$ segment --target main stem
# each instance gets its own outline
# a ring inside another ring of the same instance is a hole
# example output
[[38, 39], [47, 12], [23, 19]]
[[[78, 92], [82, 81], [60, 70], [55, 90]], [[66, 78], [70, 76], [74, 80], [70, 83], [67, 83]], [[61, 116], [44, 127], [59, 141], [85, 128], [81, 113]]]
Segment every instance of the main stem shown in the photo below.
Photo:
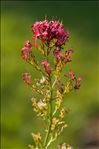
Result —
[[[48, 78], [49, 76], [49, 81], [51, 94], [49, 102], [49, 123], [47, 132], [44, 143], [44, 149], [47, 149], [47, 145], [50, 133], [51, 129], [52, 121], [52, 95], [53, 97], [52, 83], [51, 77], [49, 74]], [[46, 58], [48, 62], [48, 56], [49, 48], [49, 44], [48, 47], [46, 51]]]
[[51, 95], [49, 103], [49, 122], [48, 129], [45, 140], [44, 145], [44, 149], [47, 149], [46, 146], [47, 148], [47, 145], [50, 133], [51, 129], [52, 121], [52, 98], [53, 94], [52, 96], [53, 93], [52, 88], [51, 77], [49, 76], [50, 87], [51, 91]]

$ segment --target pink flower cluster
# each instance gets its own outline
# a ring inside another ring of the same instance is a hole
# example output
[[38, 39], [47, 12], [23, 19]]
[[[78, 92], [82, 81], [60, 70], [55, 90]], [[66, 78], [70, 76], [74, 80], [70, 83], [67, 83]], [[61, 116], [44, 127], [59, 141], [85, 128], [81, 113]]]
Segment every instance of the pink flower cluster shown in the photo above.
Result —
[[46, 60], [43, 60], [41, 64], [42, 64], [46, 72], [50, 75], [51, 71], [50, 63]]
[[31, 45], [30, 41], [26, 41], [24, 44], [24, 46], [21, 51], [21, 55], [24, 60], [28, 60], [31, 52], [32, 44]]
[[32, 83], [31, 76], [30, 74], [26, 72], [26, 73], [23, 74], [23, 79], [26, 84], [30, 85]]
[[43, 21], [39, 21], [32, 25], [32, 30], [35, 38], [36, 38], [47, 43], [47, 44], [54, 39], [56, 39], [56, 41], [55, 45], [57, 46], [61, 46], [65, 44], [65, 43], [68, 39], [69, 35], [69, 33], [65, 31], [63, 24], [58, 21], [51, 21], [45, 20]]
[[62, 53], [60, 49], [59, 48], [58, 46], [53, 52], [53, 53], [55, 57], [56, 62], [58, 62], [61, 58], [65, 63], [70, 62], [71, 62], [71, 54], [73, 53], [73, 49], [72, 48], [67, 51], [64, 52], [66, 53]]
[[70, 79], [73, 80], [76, 78], [74, 73], [70, 70], [69, 73]]
[[[62, 52], [62, 45], [64, 45], [65, 44], [69, 37], [69, 33], [65, 31], [64, 26], [61, 22], [57, 21], [51, 21], [46, 20], [42, 21], [39, 21], [33, 24], [32, 26], [32, 30], [34, 35], [32, 37], [34, 44], [32, 45], [28, 39], [24, 44], [24, 46], [21, 51], [21, 55], [23, 59], [31, 63], [31, 59], [32, 60], [36, 61], [35, 60], [34, 58], [33, 60], [32, 47], [39, 49], [39, 45], [37, 43], [37, 39], [41, 41], [40, 43], [41, 45], [45, 44], [47, 46], [46, 50], [48, 50], [50, 42], [53, 42], [54, 46], [54, 51], [52, 46], [53, 53], [55, 60], [55, 62], [57, 65], [60, 60], [66, 64], [69, 62], [71, 62], [71, 54], [73, 53], [73, 49], [71, 47], [70, 49], [65, 51], [66, 52]], [[68, 75], [64, 75], [68, 77], [69, 77], [72, 82], [73, 82], [74, 86], [75, 89], [79, 89], [80, 85], [81, 79], [80, 77], [76, 78], [75, 73], [74, 75], [72, 71], [69, 71]], [[50, 65], [50, 63], [47, 59], [43, 59], [41, 63], [43, 65], [45, 73], [48, 73], [46, 74], [51, 75], [53, 69], [52, 68]], [[23, 76], [23, 79], [25, 83], [30, 84], [31, 82], [31, 76], [27, 73], [26, 72]], [[60, 83], [61, 82], [57, 82], [58, 85], [59, 83], [61, 87], [63, 87]], [[48, 53], [48, 52], [49, 51], [45, 52]]]

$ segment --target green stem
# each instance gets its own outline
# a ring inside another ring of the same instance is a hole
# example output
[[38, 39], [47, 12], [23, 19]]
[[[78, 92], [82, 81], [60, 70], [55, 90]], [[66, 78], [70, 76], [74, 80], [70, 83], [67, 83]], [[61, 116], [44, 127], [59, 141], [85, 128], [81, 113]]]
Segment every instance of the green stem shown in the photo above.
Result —
[[53, 95], [52, 90], [51, 80], [50, 78], [50, 82], [51, 92], [51, 97], [49, 103], [49, 124], [47, 133], [45, 138], [44, 145], [44, 149], [47, 149], [47, 144], [49, 137], [51, 129], [52, 121], [52, 93]]
[[[49, 104], [49, 120], [48, 131], [47, 131], [44, 143], [44, 149], [47, 149], [47, 145], [49, 137], [51, 131], [52, 119], [52, 97], [53, 99], [52, 95], [53, 97], [52, 93], [53, 94], [52, 88], [52, 84], [51, 80], [52, 82], [51, 77], [49, 74], [48, 79], [49, 77], [49, 81], [51, 93]], [[49, 44], [48, 47], [46, 51], [46, 58], [48, 62], [48, 56], [49, 52], [48, 54], [49, 50]]]

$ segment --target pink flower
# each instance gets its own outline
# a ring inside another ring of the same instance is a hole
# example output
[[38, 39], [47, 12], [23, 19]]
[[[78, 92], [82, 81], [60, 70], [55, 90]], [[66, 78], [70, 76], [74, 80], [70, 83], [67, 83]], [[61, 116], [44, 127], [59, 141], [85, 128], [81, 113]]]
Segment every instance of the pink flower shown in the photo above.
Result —
[[51, 36], [56, 39], [57, 39], [56, 46], [62, 46], [64, 44], [66, 44], [64, 43], [68, 40], [69, 34], [69, 33], [65, 31], [64, 26], [61, 22], [57, 21], [50, 21], [51, 26], [50, 24], [51, 34]]
[[58, 62], [59, 61], [61, 57], [61, 53], [59, 48], [58, 47], [53, 51], [54, 57], [55, 55], [56, 62]]
[[32, 47], [32, 45], [29, 40], [27, 41], [25, 41], [24, 46], [28, 48], [29, 49], [33, 48]]
[[29, 58], [29, 53], [27, 48], [22, 48], [21, 53], [21, 55], [24, 60], [28, 60]]
[[24, 60], [28, 60], [30, 56], [32, 45], [29, 41], [26, 41], [24, 44], [24, 48], [22, 48], [21, 53], [21, 55]]
[[73, 80], [75, 79], [75, 75], [70, 69], [69, 73], [70, 79]]
[[40, 21], [36, 22], [33, 26], [32, 24], [32, 30], [34, 34], [35, 37], [39, 39], [46, 40], [47, 40], [48, 31], [49, 25], [48, 21], [46, 20], [42, 21]]
[[60, 59], [64, 61], [65, 63], [70, 62], [71, 62], [71, 54], [73, 53], [73, 49], [72, 48], [67, 51], [66, 50], [64, 54], [63, 52], [62, 54], [61, 49], [62, 48], [58, 47], [53, 51], [53, 53], [56, 59], [56, 61], [57, 63]]
[[26, 84], [30, 85], [32, 83], [31, 76], [30, 74], [26, 72], [26, 73], [23, 74], [23, 79]]
[[49, 74], [51, 73], [51, 69], [49, 61], [48, 63], [47, 60], [43, 60], [41, 63], [43, 66], [46, 72]]
[[61, 46], [68, 40], [69, 34], [70, 33], [66, 32], [62, 23], [58, 21], [53, 21], [43, 20], [45, 21], [40, 21], [36, 22], [33, 26], [32, 24], [32, 30], [34, 34], [34, 37], [44, 42], [47, 42], [48, 43], [54, 39], [56, 39], [56, 41], [55, 45], [57, 46]]
[[71, 54], [73, 53], [73, 49], [72, 48], [67, 51], [65, 51], [65, 58], [64, 59], [65, 63], [70, 62], [71, 62]]
[[75, 89], [79, 89], [81, 85], [81, 82], [82, 78], [81, 77], [78, 77], [77, 81], [76, 79], [76, 83], [74, 87]]

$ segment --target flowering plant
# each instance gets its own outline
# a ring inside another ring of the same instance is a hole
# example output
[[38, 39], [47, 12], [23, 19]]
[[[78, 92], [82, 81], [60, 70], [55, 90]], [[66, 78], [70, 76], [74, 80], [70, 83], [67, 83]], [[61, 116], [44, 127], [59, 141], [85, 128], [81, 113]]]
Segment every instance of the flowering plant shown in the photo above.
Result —
[[[39, 95], [39, 98], [35, 97], [31, 98], [32, 103], [33, 111], [36, 112], [37, 116], [42, 118], [46, 123], [45, 134], [46, 132], [45, 139], [43, 139], [40, 133], [32, 133], [33, 143], [33, 145], [29, 145], [30, 149], [48, 149], [48, 148], [52, 142], [56, 140], [58, 136], [62, 133], [63, 129], [67, 127], [67, 125], [64, 119], [65, 113], [68, 113], [68, 109], [67, 109], [63, 107], [64, 95], [73, 90], [76, 89], [76, 90], [80, 88], [81, 77], [76, 77], [74, 73], [73, 73], [71, 69], [67, 74], [63, 74], [66, 79], [66, 80], [63, 84], [62, 79], [62, 71], [64, 66], [71, 62], [71, 56], [73, 52], [72, 48], [63, 52], [63, 48], [66, 42], [68, 42], [69, 34], [66, 30], [65, 32], [64, 26], [61, 22], [57, 21], [51, 21], [46, 20], [42, 21], [39, 21], [32, 25], [32, 30], [33, 34], [32, 39], [33, 44], [29, 41], [24, 42], [24, 47], [22, 48], [21, 53], [22, 58], [41, 74], [40, 78], [34, 78], [32, 81], [31, 75], [27, 72], [26, 71], [23, 75], [23, 79], [26, 84], [31, 87], [34, 92]], [[42, 61], [38, 61], [36, 56], [32, 49], [36, 48], [42, 56], [43, 57]], [[65, 143], [62, 144], [57, 147], [60, 149], [71, 149], [71, 147]], [[53, 58], [53, 62], [52, 60], [51, 58]]]

